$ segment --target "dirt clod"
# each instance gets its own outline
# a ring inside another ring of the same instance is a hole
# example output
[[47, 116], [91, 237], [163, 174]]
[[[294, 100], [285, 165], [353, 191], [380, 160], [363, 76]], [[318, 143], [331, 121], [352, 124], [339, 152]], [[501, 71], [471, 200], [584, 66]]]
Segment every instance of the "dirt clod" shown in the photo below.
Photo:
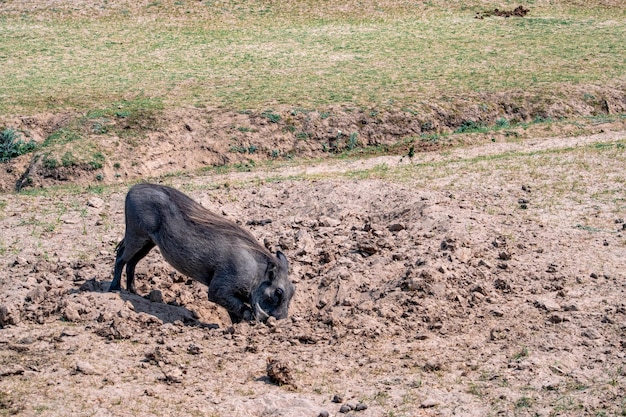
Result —
[[290, 364], [278, 359], [267, 358], [266, 372], [271, 381], [279, 385], [280, 386], [285, 385], [295, 387], [295, 380], [293, 376], [293, 371]]
[[363, 403], [358, 403], [355, 407], [355, 411], [362, 411], [367, 409], [368, 408], [367, 404]]
[[508, 18], [509, 17], [525, 17], [530, 11], [530, 10], [521, 5], [511, 10], [499, 10], [498, 8], [488, 11], [481, 12], [477, 12], [475, 18], [479, 19], [483, 19], [484, 17], [495, 16]]

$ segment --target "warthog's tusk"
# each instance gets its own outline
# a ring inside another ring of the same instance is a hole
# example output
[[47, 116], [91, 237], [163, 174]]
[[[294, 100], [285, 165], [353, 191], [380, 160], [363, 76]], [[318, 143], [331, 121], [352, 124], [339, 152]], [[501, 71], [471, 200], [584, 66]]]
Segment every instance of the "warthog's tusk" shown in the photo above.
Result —
[[261, 321], [265, 320], [269, 318], [269, 314], [264, 311], [260, 306], [258, 302], [255, 305], [254, 314], [255, 312], [255, 319]]

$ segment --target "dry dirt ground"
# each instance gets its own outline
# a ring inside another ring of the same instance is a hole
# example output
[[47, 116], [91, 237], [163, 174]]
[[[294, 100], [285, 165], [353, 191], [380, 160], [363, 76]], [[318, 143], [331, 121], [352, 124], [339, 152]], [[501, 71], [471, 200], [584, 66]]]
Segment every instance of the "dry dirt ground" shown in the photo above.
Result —
[[[270, 249], [282, 249], [291, 261], [291, 275], [297, 287], [288, 319], [266, 324], [230, 324], [225, 311], [207, 301], [206, 288], [173, 271], [155, 250], [137, 266], [139, 295], [106, 292], [111, 277], [115, 246], [123, 234], [123, 203], [127, 185], [116, 185], [94, 191], [52, 190], [44, 194], [1, 194], [0, 345], [0, 415], [93, 416], [292, 416], [345, 415], [364, 416], [626, 415], [626, 275], [623, 268], [626, 243], [625, 131], [586, 137], [540, 139], [416, 155], [413, 159], [394, 157], [243, 173], [190, 175], [167, 178], [167, 183], [182, 189], [206, 207], [240, 222]], [[285, 385], [274, 383], [282, 375]]]

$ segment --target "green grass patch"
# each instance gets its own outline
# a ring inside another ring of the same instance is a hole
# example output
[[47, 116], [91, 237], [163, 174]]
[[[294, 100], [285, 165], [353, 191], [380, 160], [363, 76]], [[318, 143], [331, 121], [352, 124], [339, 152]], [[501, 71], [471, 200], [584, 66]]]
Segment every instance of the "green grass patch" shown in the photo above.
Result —
[[[467, 93], [523, 90], [542, 97], [575, 85], [609, 85], [622, 79], [625, 71], [626, 8], [575, 4], [564, 0], [530, 5], [531, 13], [526, 18], [473, 18], [485, 5], [481, 2], [380, 2], [365, 0], [339, 8], [329, 2], [312, 1], [275, 4], [259, 1], [184, 2], [160, 1], [148, 6], [112, 0], [98, 7], [86, 5], [77, 10], [71, 1], [65, 0], [52, 6], [18, 2], [0, 3], [0, 66], [0, 114], [11, 115], [72, 108], [82, 110], [106, 108], [98, 117], [133, 118], [134, 110], [126, 108], [121, 99], [141, 97], [162, 102], [166, 108], [195, 105], [235, 108], [261, 109], [276, 105], [288, 105], [297, 108], [317, 108], [340, 103], [379, 108], [390, 106], [410, 110], [418, 102]], [[110, 102], [122, 102], [122, 109], [108, 108]]]

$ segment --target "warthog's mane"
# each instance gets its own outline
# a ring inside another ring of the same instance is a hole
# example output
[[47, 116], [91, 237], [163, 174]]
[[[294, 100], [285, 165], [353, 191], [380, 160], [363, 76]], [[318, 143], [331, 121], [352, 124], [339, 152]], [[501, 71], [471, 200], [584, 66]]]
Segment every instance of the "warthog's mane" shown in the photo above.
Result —
[[268, 257], [272, 263], [276, 263], [272, 254], [264, 246], [260, 245], [256, 238], [249, 232], [234, 222], [222, 216], [215, 214], [184, 194], [176, 190], [169, 188], [164, 188], [171, 200], [178, 206], [183, 216], [187, 221], [192, 222], [201, 227], [209, 229], [212, 233], [217, 233], [233, 237], [244, 246], [248, 249], [253, 250]]

